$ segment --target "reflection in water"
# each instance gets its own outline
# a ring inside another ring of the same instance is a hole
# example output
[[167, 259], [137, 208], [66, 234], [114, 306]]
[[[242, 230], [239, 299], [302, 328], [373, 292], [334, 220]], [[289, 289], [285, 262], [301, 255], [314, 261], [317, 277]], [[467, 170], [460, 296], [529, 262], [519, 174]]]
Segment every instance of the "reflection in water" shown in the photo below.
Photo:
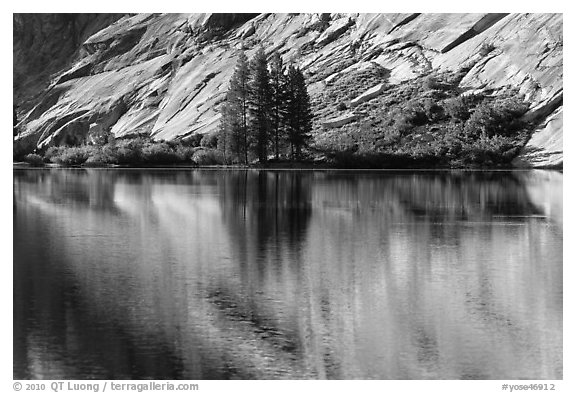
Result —
[[554, 172], [368, 172], [129, 170], [15, 170], [14, 175], [14, 378], [191, 379], [263, 378], [494, 379], [562, 379], [562, 174]]

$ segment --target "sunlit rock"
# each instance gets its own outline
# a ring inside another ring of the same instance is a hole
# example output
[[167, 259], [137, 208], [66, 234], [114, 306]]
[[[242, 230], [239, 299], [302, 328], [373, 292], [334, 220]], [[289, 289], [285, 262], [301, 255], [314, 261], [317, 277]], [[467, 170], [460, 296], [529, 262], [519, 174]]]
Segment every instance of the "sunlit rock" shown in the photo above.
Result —
[[343, 115], [336, 118], [326, 120], [321, 124], [326, 128], [336, 128], [355, 121], [359, 119], [359, 115], [358, 115], [354, 113], [348, 113]]
[[368, 101], [373, 98], [376, 97], [382, 93], [386, 89], [386, 85], [384, 83], [380, 83], [366, 91], [351, 101], [350, 104], [353, 107], [357, 106], [362, 103]]
[[[244, 49], [250, 58], [260, 45], [269, 52], [278, 50], [286, 64], [300, 65], [309, 81], [312, 101], [322, 96], [325, 86], [365, 67], [380, 66], [390, 71], [386, 83], [397, 84], [434, 72], [468, 70], [459, 86], [468, 91], [514, 87], [532, 104], [528, 114], [539, 130], [534, 136], [528, 146], [535, 147], [553, 163], [562, 162], [562, 144], [537, 135], [554, 135], [554, 141], [561, 140], [562, 122], [552, 115], [562, 106], [563, 62], [563, 14], [408, 14], [141, 14], [121, 17], [117, 15], [77, 16], [69, 20], [58, 17], [14, 14], [14, 54], [15, 102], [19, 104], [20, 134], [16, 137], [15, 146], [20, 151], [28, 151], [64, 142], [68, 138], [82, 141], [91, 123], [98, 123], [118, 136], [145, 133], [158, 140], [211, 132], [217, 129], [220, 110], [240, 49]], [[315, 118], [317, 124], [345, 124], [356, 119], [349, 114], [334, 123], [334, 113], [326, 113]], [[64, 46], [62, 35], [70, 26], [76, 26], [75, 47]], [[48, 71], [39, 67], [49, 48], [60, 48], [52, 53]], [[523, 165], [541, 165], [543, 159], [523, 154]], [[353, 99], [352, 107], [376, 92], [360, 92]], [[383, 81], [374, 79], [373, 86]]]

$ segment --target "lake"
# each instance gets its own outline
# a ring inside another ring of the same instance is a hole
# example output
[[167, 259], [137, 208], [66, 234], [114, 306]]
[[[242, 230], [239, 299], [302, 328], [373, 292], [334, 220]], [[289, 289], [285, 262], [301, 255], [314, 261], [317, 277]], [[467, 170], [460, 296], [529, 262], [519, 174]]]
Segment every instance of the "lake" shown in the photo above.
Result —
[[292, 171], [156, 169], [15, 169], [13, 217], [14, 251], [14, 332], [13, 373], [15, 379], [518, 379], [561, 379], [563, 375], [563, 259], [563, 173], [548, 171]]

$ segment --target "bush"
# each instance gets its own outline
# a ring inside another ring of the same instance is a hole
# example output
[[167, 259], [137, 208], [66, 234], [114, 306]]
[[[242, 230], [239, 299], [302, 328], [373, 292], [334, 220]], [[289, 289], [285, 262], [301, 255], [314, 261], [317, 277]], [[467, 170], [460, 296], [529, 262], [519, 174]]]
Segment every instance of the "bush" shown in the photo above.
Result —
[[185, 162], [193, 162], [192, 158], [195, 152], [198, 148], [196, 147], [180, 145], [176, 147], [176, 153], [180, 161]]
[[118, 156], [117, 158], [118, 153], [117, 149], [116, 144], [112, 143], [114, 144], [108, 144], [103, 146], [100, 150], [100, 156], [103, 161], [109, 164], [114, 164], [118, 163]]
[[115, 136], [109, 131], [100, 126], [97, 126], [88, 132], [88, 140], [92, 145], [102, 146], [110, 142]]
[[494, 50], [496, 49], [495, 45], [491, 43], [483, 43], [479, 51], [480, 55], [484, 57]]
[[493, 105], [495, 111], [500, 118], [505, 121], [510, 122], [514, 121], [520, 117], [528, 110], [529, 106], [527, 102], [522, 101], [519, 97], [515, 96], [505, 96], [496, 100]]
[[107, 158], [101, 151], [98, 151], [93, 154], [85, 161], [84, 165], [87, 166], [94, 166], [92, 167], [104, 166], [110, 163]]
[[422, 104], [425, 114], [428, 119], [428, 121], [433, 123], [441, 120], [444, 116], [444, 109], [434, 100], [430, 98], [426, 98], [422, 100]]
[[214, 132], [209, 134], [205, 134], [202, 138], [200, 144], [201, 147], [212, 149], [216, 149], [217, 148], [218, 138], [218, 132]]
[[402, 110], [397, 109], [391, 113], [393, 121], [393, 128], [402, 135], [406, 135], [411, 130], [415, 127], [423, 125], [429, 121], [425, 111], [423, 103], [419, 100], [414, 100], [409, 102]]
[[108, 144], [101, 147], [93, 147], [89, 153], [89, 157], [83, 165], [96, 167], [99, 166], [105, 166], [109, 164], [113, 164], [117, 162], [117, 158], [116, 155], [117, 151], [113, 145]]
[[404, 113], [405, 116], [408, 121], [415, 126], [420, 126], [426, 124], [428, 121], [428, 119], [424, 105], [424, 102], [420, 100], [411, 100], [406, 106]]
[[451, 118], [456, 121], [466, 121], [470, 116], [470, 105], [467, 98], [462, 96], [458, 96], [460, 97], [451, 98], [444, 101], [443, 105], [445, 113]]
[[342, 111], [347, 109], [346, 103], [342, 102], [338, 104], [337, 109], [338, 111]]
[[464, 129], [464, 132], [466, 136], [477, 139], [483, 136], [490, 136], [494, 134], [494, 128], [498, 127], [496, 115], [490, 104], [486, 103], [483, 103], [476, 108], [470, 117], [466, 122]]
[[168, 144], [164, 142], [146, 145], [142, 149], [142, 159], [144, 162], [158, 164], [168, 164], [178, 162], [180, 161], [180, 158], [176, 152], [172, 150]]
[[434, 90], [442, 88], [442, 85], [437, 76], [433, 75], [430, 75], [425, 78], [424, 83], [424, 87], [429, 90]]
[[505, 97], [490, 101], [485, 101], [478, 105], [466, 123], [464, 129], [466, 135], [473, 138], [479, 138], [480, 136], [489, 137], [496, 135], [500, 135], [509, 136], [513, 135], [525, 125], [520, 120], [521, 115], [528, 109], [528, 104], [515, 97]]
[[119, 164], [136, 164], [142, 162], [142, 150], [146, 142], [143, 138], [135, 138], [133, 139], [128, 139], [120, 140], [116, 142], [114, 147], [111, 147], [111, 153], [114, 158], [114, 161]]
[[202, 140], [204, 136], [205, 135], [199, 134], [197, 133], [185, 138], [181, 140], [181, 144], [184, 146], [196, 147], [200, 146]]
[[194, 154], [192, 158], [194, 162], [195, 162], [199, 165], [220, 165], [224, 163], [224, 158], [221, 153], [217, 150], [211, 149], [203, 149], [201, 150], [197, 150]]
[[24, 157], [24, 161], [28, 163], [33, 166], [42, 166], [43, 164], [43, 159], [40, 155], [32, 153], [33, 154], [29, 154]]
[[59, 157], [62, 153], [64, 151], [65, 147], [57, 146], [52, 146], [48, 148], [44, 154], [44, 162], [48, 163], [51, 162], [57, 162], [57, 157]]
[[52, 158], [56, 163], [67, 166], [80, 165], [86, 162], [90, 155], [90, 150], [85, 146], [78, 147], [73, 147], [65, 148], [60, 155]]
[[496, 135], [492, 137], [487, 137], [483, 136], [469, 145], [466, 145], [462, 151], [465, 162], [482, 165], [504, 164], [510, 162], [516, 155], [520, 147], [510, 138], [500, 135]]

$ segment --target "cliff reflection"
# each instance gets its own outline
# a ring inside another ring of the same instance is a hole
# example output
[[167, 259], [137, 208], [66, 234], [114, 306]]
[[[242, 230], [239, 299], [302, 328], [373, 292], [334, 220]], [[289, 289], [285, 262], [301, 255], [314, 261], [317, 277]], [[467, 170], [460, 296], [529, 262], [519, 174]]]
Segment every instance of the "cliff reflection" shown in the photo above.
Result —
[[14, 378], [189, 378], [464, 378], [562, 378], [562, 220], [561, 177], [547, 173], [390, 172], [376, 173], [260, 171], [65, 171], [16, 171], [14, 177]]

